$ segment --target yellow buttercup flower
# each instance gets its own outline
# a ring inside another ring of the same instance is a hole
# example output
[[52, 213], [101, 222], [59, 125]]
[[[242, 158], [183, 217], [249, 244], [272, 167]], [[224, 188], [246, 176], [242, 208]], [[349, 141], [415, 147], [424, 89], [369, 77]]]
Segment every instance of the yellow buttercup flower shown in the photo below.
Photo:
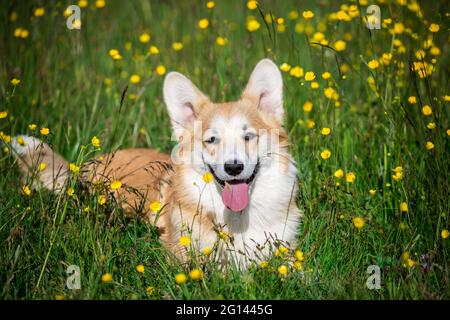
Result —
[[38, 167], [38, 170], [41, 172], [45, 170], [47, 166], [46, 163], [42, 162], [41, 162]]
[[141, 80], [140, 76], [135, 74], [133, 74], [130, 78], [130, 82], [133, 84], [138, 84]]
[[435, 33], [439, 31], [440, 30], [440, 26], [438, 24], [432, 23], [429, 28], [429, 30], [433, 33]]
[[136, 271], [139, 273], [144, 273], [145, 269], [144, 265], [140, 264], [136, 266]]
[[69, 187], [67, 190], [67, 194], [70, 198], [71, 197], [73, 196], [75, 191], [73, 187]]
[[197, 281], [201, 280], [203, 277], [203, 271], [200, 269], [196, 268], [192, 270], [191, 270], [189, 274], [189, 276], [192, 280]]
[[179, 238], [179, 244], [184, 247], [188, 247], [191, 243], [191, 239], [190, 238], [186, 236], [183, 236]]
[[172, 49], [175, 51], [179, 51], [183, 49], [183, 44], [180, 42], [174, 42], [172, 45]]
[[306, 123], [307, 128], [310, 129], [314, 128], [315, 126], [315, 121], [311, 119], [308, 119]]
[[72, 10], [71, 10], [68, 8], [66, 8], [63, 12], [63, 16], [67, 18], [68, 17], [71, 15], [72, 15]]
[[331, 76], [331, 73], [329, 72], [324, 72], [323, 74], [322, 72], [322, 77], [324, 80], [328, 80]]
[[354, 217], [352, 220], [353, 225], [358, 229], [362, 229], [364, 227], [365, 223], [364, 219], [360, 217]]
[[103, 0], [96, 0], [95, 4], [96, 8], [101, 9], [105, 7], [106, 5], [105, 1]]
[[250, 10], [255, 10], [257, 8], [258, 4], [258, 2], [253, 0], [249, 1], [247, 3], [247, 8]]
[[16, 28], [14, 31], [14, 37], [20, 37], [21, 31], [22, 33], [22, 28]]
[[424, 107], [423, 105], [422, 112], [425, 116], [430, 116], [432, 114], [432, 110], [430, 106], [426, 105]]
[[187, 280], [187, 278], [185, 274], [183, 273], [179, 273], [175, 275], [175, 282], [179, 285], [184, 284]]
[[304, 72], [302, 68], [298, 66], [294, 66], [296, 67], [291, 68], [290, 73], [290, 75], [294, 77], [299, 78], [303, 76]]
[[9, 113], [5, 111], [1, 111], [3, 112], [0, 112], [0, 119], [4, 119], [7, 118], [8, 114]]
[[16, 85], [20, 84], [21, 80], [14, 78], [9, 82], [14, 86], [18, 86]]
[[447, 229], [443, 229], [441, 232], [441, 237], [444, 239], [448, 238], [450, 234], [450, 233]]
[[288, 18], [291, 20], [296, 20], [298, 18], [299, 14], [296, 10], [293, 10], [288, 13]]
[[122, 57], [117, 49], [110, 49], [109, 52], [110, 57], [114, 59], [114, 60], [118, 60], [122, 59]]
[[331, 156], [331, 151], [327, 149], [323, 150], [320, 154], [321, 158], [325, 160], [330, 158]]
[[265, 268], [268, 267], [269, 263], [268, 262], [263, 260], [264, 261], [260, 261], [259, 265], [261, 268]]
[[431, 150], [436, 146], [432, 143], [434, 142], [428, 141], [426, 143], [426, 148], [427, 150]]
[[284, 63], [280, 66], [280, 70], [284, 72], [288, 72], [291, 68], [291, 67], [288, 63]]
[[375, 189], [371, 189], [370, 191], [369, 189], [369, 193], [372, 197], [373, 196], [376, 194], [377, 190]]
[[409, 258], [409, 260], [408, 258], [406, 264], [409, 268], [413, 268], [415, 264], [415, 261]]
[[199, 19], [198, 26], [201, 29], [207, 29], [209, 25], [209, 20], [205, 18], [204, 18], [200, 20]]
[[37, 127], [37, 125], [35, 124], [29, 124], [28, 127], [30, 131], [34, 131]]
[[395, 181], [399, 181], [402, 180], [403, 177], [403, 173], [402, 172], [399, 172], [395, 173], [392, 177]]
[[341, 52], [339, 51], [344, 51], [346, 48], [346, 42], [342, 40], [339, 40], [334, 43], [334, 48], [335, 50]]
[[416, 104], [417, 102], [417, 100], [415, 96], [411, 96], [408, 98], [408, 102], [411, 104]]
[[27, 38], [29, 35], [29, 31], [25, 29], [23, 29], [20, 34], [20, 37], [23, 39]]
[[110, 188], [113, 190], [116, 190], [122, 187], [122, 185], [121, 181], [115, 179], [113, 180], [112, 180], [110, 184]]
[[408, 211], [408, 204], [405, 202], [401, 202], [400, 205], [400, 211], [403, 212], [407, 213]]
[[379, 67], [379, 63], [378, 60], [374, 59], [368, 62], [368, 67], [373, 70], [378, 68]]
[[319, 83], [314, 81], [314, 82], [311, 83], [311, 88], [314, 89], [318, 89], [319, 87]]
[[19, 136], [16, 140], [17, 143], [22, 146], [26, 146], [27, 144], [23, 138], [24, 137]]
[[321, 134], [325, 136], [327, 136], [331, 133], [331, 129], [327, 127], [325, 127], [321, 129]]
[[202, 253], [206, 256], [208, 256], [212, 253], [212, 249], [210, 247], [206, 247], [202, 249]]
[[139, 38], [139, 42], [144, 43], [148, 43], [150, 41], [151, 37], [149, 33], [144, 33], [140, 35]]
[[159, 54], [159, 48], [158, 50], [157, 46], [153, 45], [151, 47], [150, 45], [149, 52], [150, 54], [155, 55]]
[[160, 76], [164, 75], [166, 72], [166, 68], [162, 65], [158, 65], [156, 68], [156, 73]]
[[427, 124], [427, 128], [430, 129], [435, 129], [436, 127], [436, 123], [435, 122], [431, 122]]
[[406, 251], [402, 253], [401, 258], [402, 261], [405, 262], [410, 258], [410, 253], [407, 251]]
[[283, 265], [282, 264], [279, 268], [278, 266], [278, 273], [282, 276], [286, 276], [288, 274], [288, 270], [287, 266]]
[[97, 148], [99, 148], [101, 146], [101, 142], [100, 139], [98, 139], [95, 135], [91, 140], [92, 146], [93, 146]]
[[206, 7], [209, 9], [211, 9], [215, 7], [215, 2], [213, 1], [209, 1], [206, 3]]
[[157, 213], [161, 210], [162, 206], [160, 202], [156, 200], [152, 202], [149, 207], [150, 209], [153, 213]]
[[289, 249], [288, 248], [284, 246], [280, 246], [276, 251], [275, 254], [276, 256], [280, 256], [285, 254], [289, 252]]
[[395, 168], [391, 170], [395, 173], [403, 173], [403, 169], [402, 166], [398, 166]]
[[313, 41], [311, 42], [319, 42], [319, 43], [323, 40], [325, 39], [325, 35], [321, 32], [315, 32], [311, 40]]
[[339, 99], [339, 95], [334, 88], [330, 87], [326, 87], [328, 88], [325, 88], [324, 93], [325, 97], [329, 98], [327, 99], [332, 99], [336, 101]]
[[391, 63], [392, 57], [393, 57], [391, 53], [383, 53], [382, 58], [383, 64], [385, 65], [389, 65], [390, 61]]
[[[338, 20], [345, 21], [351, 21], [351, 16], [347, 14], [348, 13], [343, 10], [341, 10], [337, 12], [336, 16]], [[371, 18], [375, 18], [375, 16], [371, 16]], [[372, 21], [369, 22], [373, 23]]]
[[4, 134], [4, 132], [0, 131], [0, 141], [2, 141], [6, 143], [10, 143], [12, 139], [11, 136]]
[[313, 103], [309, 101], [306, 101], [303, 105], [303, 109], [305, 113], [307, 113], [311, 112], [313, 107]]
[[223, 37], [220, 36], [216, 38], [216, 44], [220, 46], [224, 46], [228, 43], [228, 39], [224, 37]]
[[218, 232], [218, 237], [223, 240], [228, 240], [230, 237], [230, 235], [226, 232], [222, 230]]
[[49, 128], [43, 127], [45, 128], [41, 128], [40, 131], [41, 135], [44, 135], [45, 136], [49, 134], [50, 132]]
[[45, 9], [41, 7], [37, 8], [34, 11], [34, 16], [39, 17], [43, 16], [45, 13]]
[[293, 266], [295, 269], [300, 271], [303, 270], [303, 266], [302, 262], [297, 260], [297, 261], [294, 262]]
[[101, 280], [104, 283], [108, 283], [112, 281], [113, 279], [112, 274], [110, 273], [106, 273], [102, 275]]
[[106, 202], [106, 197], [104, 195], [100, 195], [97, 200], [98, 204], [100, 205], [104, 205]]
[[88, 1], [86, 0], [80, 0], [79, 2], [78, 0], [78, 5], [80, 8], [84, 8], [88, 6]]
[[345, 177], [346, 181], [346, 182], [351, 183], [353, 183], [355, 181], [356, 177], [356, 175], [352, 172], [348, 172], [350, 173], [347, 173]]
[[204, 182], [207, 183], [209, 183], [213, 181], [214, 177], [210, 172], [206, 172], [203, 176], [203, 178], [202, 176]]
[[26, 196], [30, 196], [31, 192], [30, 188], [27, 186], [22, 186], [21, 190], [22, 194]]
[[339, 169], [334, 172], [334, 176], [339, 179], [343, 177], [344, 175], [344, 171], [341, 169]]
[[314, 17], [314, 13], [312, 11], [308, 10], [309, 11], [304, 11], [302, 14], [302, 15], [305, 20], [309, 20], [313, 18]]
[[402, 34], [404, 32], [405, 28], [403, 24], [404, 23], [398, 22], [400, 23], [395, 23], [394, 26], [394, 33], [398, 34]]
[[260, 27], [260, 23], [255, 19], [249, 19], [247, 22], [246, 26], [248, 31], [251, 32], [257, 31]]
[[79, 173], [80, 168], [74, 163], [70, 163], [69, 166], [69, 170], [73, 173], [75, 174]]
[[433, 46], [429, 49], [431, 50], [429, 51], [432, 56], [437, 56], [441, 54], [441, 49], [440, 51], [439, 47], [435, 46]]
[[304, 261], [304, 255], [302, 251], [298, 250], [296, 250], [295, 255], [296, 259], [301, 262]]
[[305, 80], [307, 81], [311, 81], [315, 79], [316, 77], [314, 73], [314, 72], [309, 71], [305, 73]]

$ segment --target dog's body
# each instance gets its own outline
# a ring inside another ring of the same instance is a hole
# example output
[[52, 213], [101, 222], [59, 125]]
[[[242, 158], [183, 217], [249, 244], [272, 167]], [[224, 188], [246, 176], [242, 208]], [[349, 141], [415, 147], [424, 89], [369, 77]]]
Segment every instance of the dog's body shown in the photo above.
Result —
[[[190, 236], [192, 250], [201, 250], [206, 247], [218, 249], [220, 259], [225, 260], [231, 257], [243, 267], [252, 259], [263, 259], [268, 253], [271, 243], [279, 241], [295, 246], [300, 217], [295, 198], [297, 192], [296, 167], [287, 149], [288, 145], [287, 136], [283, 128], [282, 79], [277, 67], [270, 60], [264, 59], [257, 65], [240, 100], [236, 102], [218, 104], [212, 103], [187, 78], [177, 73], [168, 73], [164, 85], [164, 97], [171, 119], [174, 132], [179, 142], [177, 152], [170, 157], [150, 149], [129, 149], [106, 155], [85, 165], [80, 171], [80, 180], [87, 182], [109, 182], [116, 179], [122, 182], [122, 187], [114, 191], [115, 196], [127, 213], [139, 212], [159, 228], [162, 242], [183, 261], [187, 257], [185, 248], [178, 243], [181, 236]], [[30, 137], [23, 137], [20, 145], [15, 138], [12, 146], [18, 155], [19, 168], [28, 176], [33, 173], [38, 175], [38, 185], [59, 192], [70, 175], [67, 162], [38, 140]], [[149, 208], [156, 200], [163, 206], [157, 215]], [[37, 174], [35, 168], [41, 162], [47, 163], [47, 169]]]

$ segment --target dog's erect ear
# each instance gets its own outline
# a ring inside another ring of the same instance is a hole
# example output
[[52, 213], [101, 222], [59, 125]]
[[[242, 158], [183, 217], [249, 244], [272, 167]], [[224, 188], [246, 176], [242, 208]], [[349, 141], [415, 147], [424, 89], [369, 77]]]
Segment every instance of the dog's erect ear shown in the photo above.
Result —
[[268, 59], [263, 59], [257, 64], [252, 73], [242, 96], [243, 99], [249, 99], [253, 101], [257, 104], [260, 111], [267, 113], [273, 116], [281, 123], [283, 122], [284, 111], [283, 104], [283, 85], [281, 73], [275, 63]]
[[176, 72], [170, 72], [165, 78], [163, 89], [164, 100], [168, 110], [174, 132], [179, 138], [182, 134], [184, 129], [188, 127], [192, 124], [201, 108], [203, 105], [209, 102], [208, 97], [203, 94], [188, 78], [181, 74]]

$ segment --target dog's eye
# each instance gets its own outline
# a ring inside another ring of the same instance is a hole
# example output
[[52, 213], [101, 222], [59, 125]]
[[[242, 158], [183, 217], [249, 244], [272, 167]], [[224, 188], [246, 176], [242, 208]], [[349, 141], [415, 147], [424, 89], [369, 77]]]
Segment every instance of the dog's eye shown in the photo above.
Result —
[[206, 140], [205, 139], [205, 143], [211, 144], [219, 142], [218, 141], [218, 139], [214, 136], [212, 136]]
[[247, 142], [251, 140], [256, 137], [256, 134], [249, 132], [250, 133], [246, 133], [244, 137], [244, 140]]

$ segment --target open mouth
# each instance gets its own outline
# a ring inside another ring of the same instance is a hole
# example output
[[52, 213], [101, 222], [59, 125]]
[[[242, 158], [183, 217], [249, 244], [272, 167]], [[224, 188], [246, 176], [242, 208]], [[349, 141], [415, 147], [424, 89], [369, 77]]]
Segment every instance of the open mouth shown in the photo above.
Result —
[[234, 179], [226, 181], [218, 178], [211, 166], [208, 163], [208, 168], [216, 181], [222, 188], [222, 200], [225, 206], [230, 210], [234, 212], [239, 212], [243, 210], [248, 206], [249, 200], [249, 186], [253, 181], [257, 174], [259, 170], [260, 165], [259, 161], [258, 161], [251, 176], [246, 179]]

